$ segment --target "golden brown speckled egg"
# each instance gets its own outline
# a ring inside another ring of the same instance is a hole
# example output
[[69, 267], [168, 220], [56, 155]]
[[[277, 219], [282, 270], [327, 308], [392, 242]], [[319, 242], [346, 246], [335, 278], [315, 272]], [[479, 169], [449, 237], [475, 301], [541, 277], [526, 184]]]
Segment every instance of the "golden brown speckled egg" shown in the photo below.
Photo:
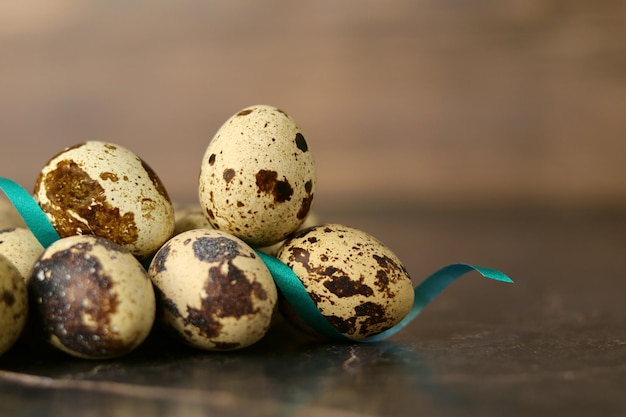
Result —
[[17, 268], [4, 256], [0, 255], [0, 355], [4, 353], [12, 347], [18, 340], [26, 324], [26, 320], [28, 315], [28, 299], [26, 283]]
[[[372, 236], [360, 230], [337, 224], [329, 224], [306, 229], [295, 234], [287, 240], [276, 257], [290, 267], [301, 281], [320, 311], [339, 332], [354, 340], [359, 340], [381, 332], [395, 325], [407, 315], [413, 304], [414, 292], [411, 280], [404, 266], [393, 252]], [[289, 312], [286, 317], [291, 319], [290, 305], [280, 309]], [[297, 318], [294, 323], [299, 324]]]
[[30, 272], [35, 262], [42, 253], [44, 249], [33, 233], [29, 229], [22, 227], [17, 227], [0, 230], [0, 255], [3, 255], [14, 264], [25, 281], [30, 276]]
[[240, 238], [254, 247], [269, 246], [280, 241], [297, 229], [307, 216], [314, 200], [316, 185], [314, 161], [307, 142], [301, 130], [290, 116], [275, 107], [264, 105], [257, 105], [242, 110], [227, 120], [220, 128], [210, 142], [203, 157], [199, 181], [199, 192], [200, 202], [209, 220], [215, 229], [223, 230]]
[[44, 335], [53, 346], [73, 356], [90, 359], [101, 359], [117, 357], [130, 352], [142, 343], [148, 335], [153, 325], [156, 307], [154, 291], [146, 271], [135, 257], [125, 248], [106, 239], [87, 235], [77, 235], [57, 240], [45, 250], [35, 264], [28, 285], [36, 321], [41, 323]]
[[174, 211], [168, 195], [162, 183], [152, 169], [134, 153], [118, 145], [96, 141], [90, 141], [66, 149], [49, 161], [42, 170], [37, 180], [34, 193], [35, 198], [61, 237], [84, 234], [89, 234], [106, 238], [125, 247], [140, 259], [152, 254], [172, 235], [174, 228]]
[[160, 307], [159, 319], [171, 333], [184, 342], [194, 347], [207, 350], [227, 350], [240, 349], [251, 345], [261, 339], [269, 328], [277, 299], [277, 291], [272, 277], [263, 262], [245, 242], [222, 231], [210, 229], [198, 229], [184, 232], [171, 238], [155, 255], [149, 269], [150, 276], [155, 286]]

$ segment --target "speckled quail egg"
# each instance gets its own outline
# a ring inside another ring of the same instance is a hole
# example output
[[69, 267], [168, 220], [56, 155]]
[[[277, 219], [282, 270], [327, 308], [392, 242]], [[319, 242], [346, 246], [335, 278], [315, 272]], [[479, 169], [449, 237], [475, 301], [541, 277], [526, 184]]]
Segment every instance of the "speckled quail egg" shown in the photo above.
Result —
[[25, 280], [30, 276], [30, 272], [33, 265], [44, 249], [33, 233], [29, 229], [22, 227], [16, 227], [7, 229], [0, 230], [0, 255], [3, 255], [13, 263]]
[[232, 350], [247, 347], [261, 339], [269, 328], [277, 300], [277, 292], [272, 276], [263, 262], [250, 246], [241, 240], [225, 232], [212, 229], [198, 229], [184, 232], [173, 237], [157, 252], [149, 268], [149, 274], [155, 286], [159, 307], [159, 319], [167, 330], [188, 345], [205, 350]]
[[4, 353], [12, 347], [18, 340], [26, 324], [28, 313], [28, 299], [26, 283], [17, 268], [5, 257], [0, 254], [0, 355]]
[[307, 142], [302, 132], [293, 119], [280, 109], [266, 105], [257, 105], [242, 110], [227, 120], [220, 128], [210, 142], [203, 157], [199, 179], [199, 192], [200, 202], [210, 222], [215, 229], [223, 230], [240, 238], [254, 247], [269, 246], [284, 239], [287, 235], [297, 230], [306, 217], [314, 200], [316, 185], [314, 161]]
[[48, 217], [61, 237], [84, 234], [89, 234], [106, 238], [125, 247], [139, 258], [145, 258], [152, 254], [172, 235], [174, 228], [174, 213], [171, 201], [163, 185], [153, 170], [141, 159], [131, 151], [115, 144], [96, 141], [89, 141], [66, 149], [54, 157], [44, 166], [36, 182], [34, 197]]
[[44, 337], [55, 347], [73, 356], [89, 359], [101, 359], [118, 357], [131, 351], [141, 344], [148, 335], [153, 325], [156, 307], [154, 291], [147, 273], [140, 263], [127, 249], [106, 239], [89, 235], [76, 235], [56, 241], [45, 250], [34, 265], [28, 285], [34, 315], [41, 324]]
[[[415, 297], [411, 279], [403, 265], [393, 252], [374, 237], [360, 230], [336, 224], [318, 226], [300, 231], [288, 239], [278, 253], [277, 258], [289, 266], [300, 280], [319, 310], [340, 333], [354, 340], [360, 340], [392, 327], [404, 318], [411, 309]], [[293, 317], [293, 306], [281, 305], [281, 311], [286, 312], [286, 317], [296, 324], [301, 325], [297, 317]]]

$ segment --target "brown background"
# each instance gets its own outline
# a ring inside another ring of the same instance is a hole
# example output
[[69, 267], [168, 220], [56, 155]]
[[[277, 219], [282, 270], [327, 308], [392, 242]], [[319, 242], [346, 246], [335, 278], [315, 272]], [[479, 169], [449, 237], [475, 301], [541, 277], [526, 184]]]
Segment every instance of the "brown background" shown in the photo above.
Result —
[[514, 204], [605, 205], [626, 203], [626, 3], [617, 1], [535, 0], [494, 1], [342, 1], [288, 2], [106, 1], [86, 2], [66, 0], [51, 2], [1, 2], [0, 7], [0, 175], [10, 177], [31, 189], [40, 167], [61, 148], [86, 140], [106, 140], [132, 149], [155, 169], [176, 201], [195, 201], [200, 158], [213, 134], [230, 115], [247, 106], [262, 103], [276, 105], [292, 115], [305, 132], [318, 163], [318, 207], [337, 205], [354, 198], [386, 204]]

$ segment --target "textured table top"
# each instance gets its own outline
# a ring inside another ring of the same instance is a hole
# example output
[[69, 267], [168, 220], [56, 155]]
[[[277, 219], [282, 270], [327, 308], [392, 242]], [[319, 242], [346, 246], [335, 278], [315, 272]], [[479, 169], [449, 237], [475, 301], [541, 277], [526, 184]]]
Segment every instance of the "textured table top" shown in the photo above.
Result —
[[181, 347], [155, 333], [138, 350], [121, 359], [94, 362], [75, 359], [39, 348], [19, 345], [0, 359], [0, 414], [16, 416], [70, 415], [109, 416], [291, 415], [298, 416], [411, 416], [418, 415], [467, 416], [503, 415], [510, 416], [618, 416], [626, 414], [623, 388], [626, 381], [626, 312], [622, 304], [626, 283], [622, 269], [626, 216], [614, 212], [511, 209], [440, 211], [418, 207], [398, 209], [357, 205], [319, 214], [324, 221], [348, 224], [374, 234], [395, 251], [405, 263], [416, 284], [447, 263], [466, 262], [500, 269], [516, 280], [514, 285], [489, 281], [472, 272], [448, 287], [410, 326], [386, 341], [368, 344], [323, 344], [297, 332], [279, 318], [263, 341], [239, 352], [209, 353]]

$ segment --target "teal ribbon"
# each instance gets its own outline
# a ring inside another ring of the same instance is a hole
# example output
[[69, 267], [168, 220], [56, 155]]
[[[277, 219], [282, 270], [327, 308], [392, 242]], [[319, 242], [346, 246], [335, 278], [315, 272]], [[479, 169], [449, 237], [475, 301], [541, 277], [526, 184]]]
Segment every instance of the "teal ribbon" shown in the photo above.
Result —
[[[354, 342], [354, 340], [341, 333], [325, 318], [309, 295], [302, 283], [291, 268], [278, 259], [262, 252], [256, 251], [269, 270], [278, 288], [303, 321], [319, 334], [331, 340]], [[427, 278], [414, 289], [414, 304], [406, 317], [393, 327], [380, 333], [358, 341], [363, 342], [374, 342], [388, 338], [408, 325], [434, 298], [459, 277], [471, 271], [476, 271], [484, 277], [492, 280], [509, 283], [513, 282], [508, 276], [498, 270], [466, 264], [460, 263], [449, 265], [439, 270]], [[27, 225], [45, 249], [60, 237], [43, 211], [29, 193], [18, 184], [8, 178], [0, 177], [0, 188], [7, 196]]]
[[25, 189], [14, 181], [0, 176], [0, 188], [5, 194], [9, 200], [17, 210], [19, 214], [41, 244], [45, 248], [60, 238], [57, 232], [52, 225], [46, 215], [41, 209], [39, 205]]
[[[353, 342], [354, 340], [341, 333], [323, 316], [295, 273], [285, 264], [276, 258], [258, 251], [257, 252], [268, 268], [281, 292], [289, 304], [293, 307], [304, 322], [319, 334], [329, 339]], [[408, 315], [393, 327], [375, 335], [356, 341], [361, 342], [373, 342], [385, 339], [395, 334], [406, 326], [440, 293], [449, 285], [464, 274], [473, 271], [480, 273], [483, 277], [497, 281], [509, 283], [513, 282], [508, 276], [498, 270], [466, 264], [459, 263], [449, 265], [432, 274], [414, 289], [414, 303]]]

